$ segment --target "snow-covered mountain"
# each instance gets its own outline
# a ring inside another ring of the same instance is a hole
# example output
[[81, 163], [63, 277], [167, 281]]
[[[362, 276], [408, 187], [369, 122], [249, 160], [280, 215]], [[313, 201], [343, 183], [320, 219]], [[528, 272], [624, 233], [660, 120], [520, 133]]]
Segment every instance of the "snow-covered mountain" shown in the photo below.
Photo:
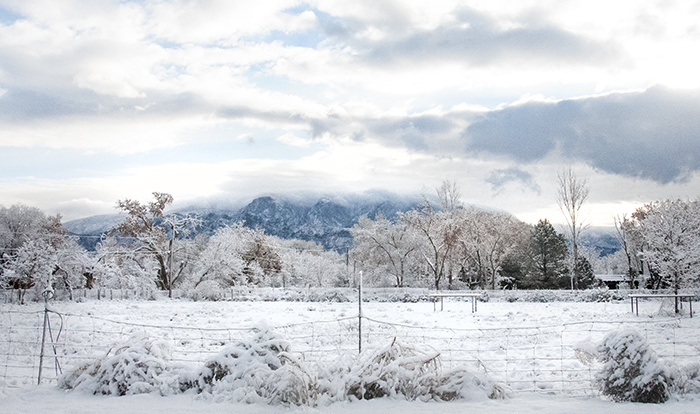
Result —
[[[271, 195], [258, 197], [240, 209], [210, 208], [192, 206], [172, 214], [185, 212], [197, 214], [202, 220], [201, 231], [212, 234], [220, 227], [240, 222], [251, 228], [264, 229], [265, 233], [287, 239], [292, 238], [317, 242], [326, 248], [341, 251], [352, 245], [352, 238], [349, 230], [363, 214], [373, 218], [380, 213], [390, 219], [395, 218], [397, 213], [410, 210], [422, 202], [422, 196], [400, 196], [385, 192], [374, 192], [341, 197], [332, 197], [326, 196], [315, 199], [286, 197], [281, 195]], [[83, 246], [92, 249], [99, 240], [99, 236], [117, 224], [124, 216], [116, 215], [95, 216], [66, 222], [64, 226], [73, 234], [79, 236]]]
[[[202, 221], [201, 231], [212, 235], [218, 228], [240, 222], [251, 228], [264, 229], [265, 233], [287, 239], [292, 238], [317, 242], [325, 248], [341, 252], [353, 245], [350, 230], [363, 214], [373, 219], [379, 213], [391, 220], [395, 219], [398, 212], [405, 212], [420, 205], [424, 199], [420, 195], [408, 196], [400, 196], [387, 192], [379, 191], [347, 196], [291, 197], [283, 195], [267, 195], [256, 198], [241, 208], [220, 206], [215, 207], [191, 206], [174, 211], [173, 214], [189, 213], [198, 215]], [[67, 222], [63, 225], [73, 234], [79, 236], [81, 244], [88, 249], [93, 249], [101, 236], [123, 219], [123, 214], [93, 216]], [[590, 228], [582, 236], [582, 243], [594, 247], [604, 256], [615, 252], [619, 248], [612, 228]]]

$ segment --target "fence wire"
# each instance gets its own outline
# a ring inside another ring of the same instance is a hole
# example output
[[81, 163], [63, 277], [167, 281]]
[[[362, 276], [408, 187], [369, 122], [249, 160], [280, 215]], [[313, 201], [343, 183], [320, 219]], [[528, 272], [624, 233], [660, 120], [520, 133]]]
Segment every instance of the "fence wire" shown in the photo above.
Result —
[[[696, 362], [700, 356], [697, 341], [693, 342], [692, 335], [685, 334], [681, 319], [649, 320], [614, 322], [589, 321], [547, 326], [514, 326], [471, 328], [447, 328], [410, 325], [363, 317], [362, 337], [358, 338], [358, 316], [328, 320], [273, 326], [276, 332], [289, 342], [292, 350], [304, 360], [320, 364], [357, 357], [359, 339], [365, 353], [388, 346], [395, 340], [418, 349], [439, 352], [443, 369], [462, 367], [488, 374], [492, 379], [506, 384], [515, 392], [548, 392], [574, 394], [595, 394], [592, 382], [598, 367], [595, 361], [587, 360], [586, 349], [600, 342], [607, 332], [632, 326], [642, 333], [661, 359], [670, 360], [680, 365]], [[48, 311], [47, 316], [49, 331], [45, 339], [42, 378], [43, 383], [57, 383], [62, 372], [99, 357], [134, 337], [156, 338], [169, 346], [171, 363], [196, 366], [204, 363], [222, 350], [224, 346], [246, 340], [253, 334], [254, 327], [201, 327], [136, 323], [93, 315]], [[0, 376], [4, 386], [21, 386], [36, 383], [40, 375], [41, 344], [44, 331], [44, 311], [31, 312], [16, 310], [5, 310], [0, 318], [0, 332], [7, 333], [0, 338]]]

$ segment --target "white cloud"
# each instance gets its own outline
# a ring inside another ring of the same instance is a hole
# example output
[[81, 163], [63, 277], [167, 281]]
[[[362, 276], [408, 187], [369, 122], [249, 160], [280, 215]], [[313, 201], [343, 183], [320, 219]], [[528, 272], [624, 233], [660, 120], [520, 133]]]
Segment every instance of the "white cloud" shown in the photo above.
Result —
[[287, 133], [278, 137], [276, 140], [287, 145], [292, 146], [303, 148], [306, 148], [310, 146], [310, 141], [306, 139], [299, 137], [292, 133]]
[[[210, 164], [183, 156], [184, 163], [151, 165], [147, 154], [139, 168], [116, 163], [118, 171], [100, 179], [4, 181], [0, 185], [3, 200], [27, 200], [57, 209], [96, 211], [122, 197], [148, 198], [153, 190], [173, 192], [178, 200], [230, 191], [238, 193], [323, 188], [361, 191], [369, 187], [430, 192], [446, 177], [456, 177], [472, 202], [508, 209], [522, 218], [556, 214], [549, 184], [572, 141], [546, 133], [522, 143], [523, 132], [534, 125], [563, 129], [562, 116], [528, 117], [519, 112], [534, 106], [618, 104], [595, 119], [604, 120], [641, 106], [610, 91], [648, 91], [657, 84], [687, 89], [699, 86], [700, 61], [693, 52], [698, 48], [700, 11], [688, 2], [664, 3], [648, 0], [618, 3], [599, 0], [579, 0], [563, 2], [507, 0], [459, 1], [311, 1], [233, 2], [222, 0], [192, 2], [187, 0], [138, 2], [59, 0], [6, 0], [4, 4], [24, 17], [0, 28], [0, 147], [71, 148], [90, 153], [135, 154], [188, 144], [197, 153], [213, 142], [248, 142]], [[588, 171], [603, 195], [591, 205], [599, 222], [611, 211], [662, 196], [691, 196], [697, 180], [692, 138], [699, 133], [693, 122], [669, 122], [670, 128], [649, 128], [660, 112], [652, 108], [629, 124], [569, 123], [594, 137], [574, 158], [602, 169]], [[512, 140], [488, 133], [477, 156], [465, 151], [474, 140], [463, 131], [479, 117], [499, 118], [495, 107], [515, 116], [516, 126], [501, 120], [490, 130], [507, 129]], [[647, 158], [627, 149], [641, 127]], [[681, 176], [688, 181], [662, 184], [614, 175], [652, 176], [661, 181]], [[639, 165], [650, 168], [660, 161], [681, 170], [658, 169], [639, 175]], [[672, 99], [678, 115], [688, 108], [689, 99]], [[532, 163], [521, 158], [539, 148], [543, 150]], [[486, 179], [506, 189], [495, 195]], [[608, 142], [615, 151], [598, 151], [600, 142]], [[541, 141], [545, 135], [560, 145], [552, 147]], [[540, 193], [518, 191], [518, 186], [540, 189]], [[292, 159], [281, 152], [307, 155]], [[683, 148], [681, 160], [671, 148]]]

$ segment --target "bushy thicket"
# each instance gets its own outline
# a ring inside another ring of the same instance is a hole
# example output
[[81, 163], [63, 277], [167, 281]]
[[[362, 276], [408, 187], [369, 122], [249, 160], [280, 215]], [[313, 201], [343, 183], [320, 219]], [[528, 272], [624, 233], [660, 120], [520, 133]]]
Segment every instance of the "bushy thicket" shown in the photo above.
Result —
[[258, 324], [251, 338], [226, 347], [218, 354], [196, 369], [186, 369], [168, 363], [166, 348], [146, 338], [136, 338], [108, 353], [104, 357], [81, 366], [64, 376], [60, 384], [63, 388], [83, 390], [96, 394], [123, 395], [158, 392], [162, 395], [178, 393], [192, 393], [218, 401], [230, 401], [279, 405], [312, 406], [350, 399], [367, 399], [385, 397], [424, 401], [437, 400], [504, 398], [507, 393], [505, 388], [494, 383], [484, 375], [472, 373], [461, 368], [442, 372], [439, 354], [423, 352], [395, 341], [388, 347], [365, 355], [354, 361], [339, 361], [323, 366], [309, 363], [290, 351], [290, 345], [265, 324]]

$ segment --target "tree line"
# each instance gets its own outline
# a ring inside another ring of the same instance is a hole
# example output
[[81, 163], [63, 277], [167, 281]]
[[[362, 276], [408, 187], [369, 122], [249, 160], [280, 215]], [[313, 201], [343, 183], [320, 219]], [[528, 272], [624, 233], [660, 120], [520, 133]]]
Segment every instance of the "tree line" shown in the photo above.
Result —
[[568, 239], [545, 218], [531, 226], [504, 212], [487, 210], [461, 204], [459, 189], [454, 182], [446, 181], [438, 189], [435, 205], [426, 197], [421, 205], [390, 220], [383, 216], [361, 217], [351, 230], [355, 245], [345, 252], [326, 251], [315, 242], [281, 239], [247, 227], [242, 223], [220, 228], [210, 237], [200, 230], [200, 221], [195, 215], [163, 214], [174, 201], [168, 193], [153, 193], [153, 200], [145, 203], [128, 199], [118, 201], [116, 206], [126, 214], [125, 219], [101, 238], [94, 252], [88, 252], [62, 227], [60, 215], [51, 216], [34, 207], [19, 205], [0, 207], [0, 282], [4, 288], [16, 290], [19, 301], [40, 299], [45, 292], [61, 291], [71, 300], [74, 289], [126, 289], [147, 297], [159, 290], [168, 291], [177, 288], [190, 292], [214, 292], [233, 286], [313, 287], [356, 286], [360, 269], [368, 286], [425, 287], [433, 289], [581, 289], [595, 286], [594, 269], [600, 273], [625, 273], [631, 287], [637, 286], [641, 274], [647, 275], [642, 287], [679, 289], [698, 286], [699, 274], [697, 262], [700, 257], [700, 200], [670, 200], [653, 202], [615, 220], [620, 249], [616, 254], [603, 257], [580, 243], [580, 219], [573, 219], [579, 227], [570, 232]]

